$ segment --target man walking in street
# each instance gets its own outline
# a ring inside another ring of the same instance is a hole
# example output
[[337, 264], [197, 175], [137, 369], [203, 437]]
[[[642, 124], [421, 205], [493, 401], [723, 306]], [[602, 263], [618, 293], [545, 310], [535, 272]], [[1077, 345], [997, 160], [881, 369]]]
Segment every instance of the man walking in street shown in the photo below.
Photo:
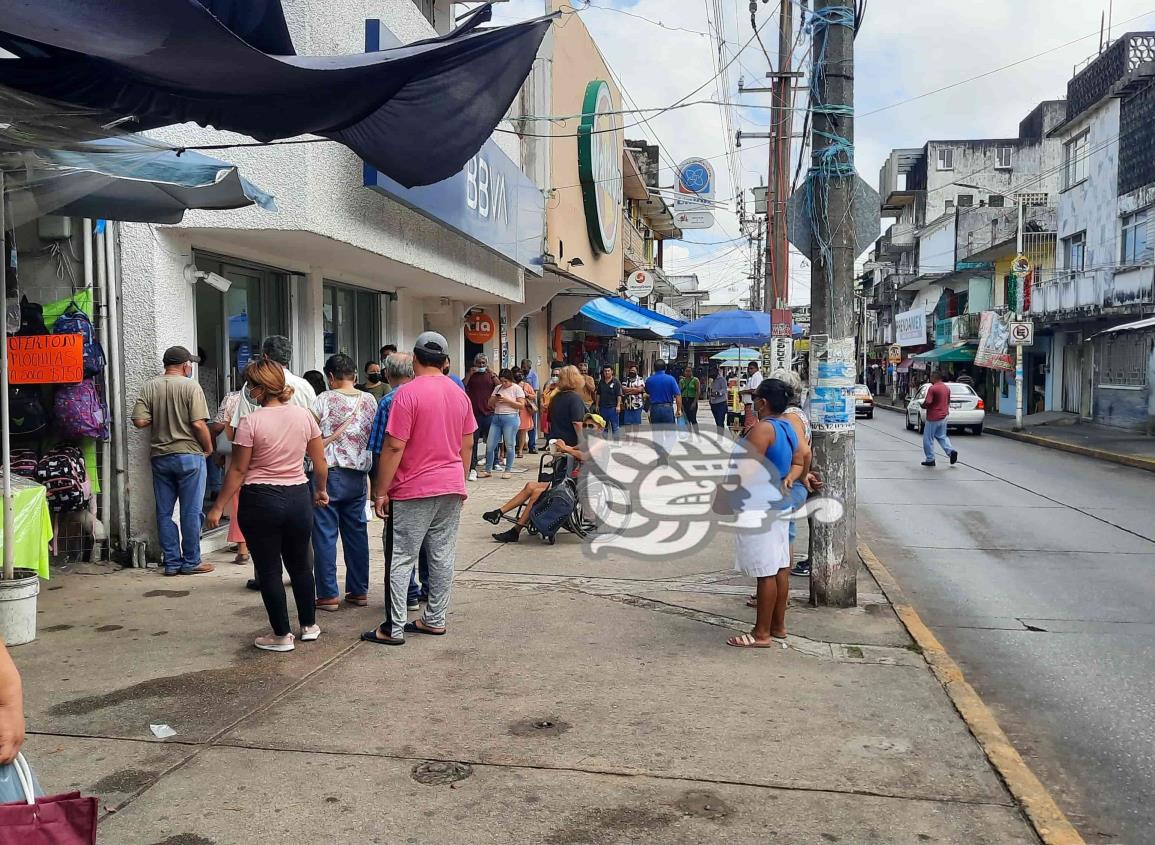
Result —
[[943, 380], [942, 374], [937, 370], [930, 373], [931, 384], [922, 405], [927, 414], [923, 432], [923, 444], [925, 459], [922, 465], [926, 467], [936, 466], [934, 446], [936, 440], [949, 458], [951, 466], [957, 462], [958, 453], [953, 447], [947, 433], [947, 418], [950, 407], [950, 390]]
[[[392, 561], [386, 576], [386, 613], [384, 623], [360, 636], [363, 641], [389, 645], [404, 645], [406, 633], [443, 636], [453, 577], [456, 545], [462, 503], [466, 497], [464, 463], [470, 459], [473, 435], [477, 427], [470, 399], [440, 372], [448, 353], [449, 343], [437, 332], [423, 332], [414, 346], [414, 380], [396, 393], [389, 412], [386, 440], [373, 483], [374, 510], [385, 519], [392, 505], [393, 529]], [[406, 623], [407, 595], [413, 567], [424, 544], [429, 566], [428, 598], [422, 618]]]
[[623, 396], [622, 385], [617, 379], [611, 366], [607, 365], [602, 368], [601, 379], [597, 385], [597, 412], [606, 422], [606, 427], [612, 438], [617, 436], [620, 425], [620, 412]]
[[[212, 454], [212, 442], [207, 423], [209, 414], [203, 389], [193, 380], [193, 364], [200, 360], [183, 347], [175, 346], [166, 350], [163, 356], [164, 373], [143, 384], [132, 414], [133, 425], [138, 429], [149, 428], [152, 473], [158, 532], [163, 553], [164, 575], [211, 573], [215, 567], [201, 562], [200, 543], [203, 503], [207, 478], [206, 455]], [[180, 530], [172, 518], [174, 507], [179, 504]]]
[[493, 411], [489, 404], [489, 400], [499, 382], [495, 374], [489, 369], [486, 355], [478, 353], [474, 358], [473, 369], [465, 384], [466, 390], [475, 417], [476, 433], [472, 447], [472, 457], [468, 469], [468, 480], [477, 481], [476, 465], [478, 444], [487, 442]]
[[[524, 379], [532, 388], [535, 396], [540, 396], [540, 383], [538, 374], [533, 367], [532, 359], [526, 358], [521, 361], [521, 368]], [[537, 434], [540, 428], [540, 421], [541, 409], [539, 403], [532, 415], [533, 425], [528, 434], [528, 454], [537, 454]]]
[[654, 364], [654, 372], [645, 382], [645, 390], [650, 402], [650, 424], [655, 425], [673, 425], [677, 416], [681, 416], [681, 393], [677, 380], [666, 372], [667, 363], [659, 358]]

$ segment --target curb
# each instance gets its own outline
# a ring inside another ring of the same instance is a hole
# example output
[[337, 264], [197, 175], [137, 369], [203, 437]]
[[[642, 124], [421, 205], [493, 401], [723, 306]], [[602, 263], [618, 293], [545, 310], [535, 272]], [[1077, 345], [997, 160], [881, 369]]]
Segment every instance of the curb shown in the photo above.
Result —
[[1036, 833], [1045, 845], [1086, 845], [1085, 841], [1014, 747], [987, 706], [965, 678], [960, 667], [950, 656], [905, 597], [898, 583], [865, 542], [859, 539], [857, 545], [860, 557], [890, 602], [897, 616], [921, 650], [925, 659], [971, 732], [1025, 814]]
[[[1086, 446], [1027, 433], [987, 426], [983, 434], [1010, 439], [1043, 447], [1080, 455], [1155, 473], [1155, 459]], [[905, 410], [888, 404], [876, 403], [874, 407], [905, 414]]]

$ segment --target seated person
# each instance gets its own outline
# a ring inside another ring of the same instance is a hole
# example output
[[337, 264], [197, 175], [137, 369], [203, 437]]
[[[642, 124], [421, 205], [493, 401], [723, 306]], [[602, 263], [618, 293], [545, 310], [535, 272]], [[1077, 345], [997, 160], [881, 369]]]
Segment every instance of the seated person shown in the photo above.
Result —
[[[514, 526], [506, 531], [492, 534], [497, 542], [518, 542], [521, 532], [528, 524], [530, 513], [534, 505], [543, 493], [550, 488], [551, 483], [543, 481], [527, 482], [520, 492], [498, 509], [483, 514], [483, 519], [497, 526], [505, 514], [513, 512], [522, 507], [521, 512]], [[606, 422], [600, 415], [589, 413], [584, 417], [582, 425], [583, 432], [593, 431], [598, 432], [605, 430]], [[572, 447], [559, 440], [554, 440], [551, 445], [557, 450], [556, 454], [570, 456], [580, 463], [584, 458], [581, 448]]]

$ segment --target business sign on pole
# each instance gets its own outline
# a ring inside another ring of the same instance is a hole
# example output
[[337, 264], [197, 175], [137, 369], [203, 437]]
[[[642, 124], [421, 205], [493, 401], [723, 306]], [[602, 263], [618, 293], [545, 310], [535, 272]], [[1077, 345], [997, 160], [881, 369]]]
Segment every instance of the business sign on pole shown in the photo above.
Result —
[[1022, 321], [1009, 323], [1009, 341], [1011, 346], [1032, 346], [1034, 342], [1034, 325], [1032, 321]]
[[788, 337], [772, 337], [769, 344], [763, 347], [763, 361], [764, 373], [768, 375], [776, 370], [783, 369], [788, 370], [792, 369], [793, 355], [793, 340]]
[[84, 375], [84, 336], [80, 334], [53, 334], [49, 335], [22, 335], [7, 338], [8, 352], [9, 383], [14, 385], [29, 384], [65, 384], [82, 382]]
[[900, 363], [903, 356], [902, 349], [899, 345], [895, 344], [889, 347], [888, 354], [888, 359], [891, 364], [896, 365]]
[[715, 183], [713, 166], [706, 158], [689, 158], [678, 165], [677, 194], [672, 206], [675, 212], [692, 211], [708, 211], [715, 197]]
[[611, 254], [616, 246], [622, 211], [623, 181], [619, 115], [615, 113], [615, 107], [608, 83], [602, 80], [588, 82], [582, 108], [582, 118], [578, 128], [578, 155], [579, 173], [588, 232], [592, 244], [600, 253]]
[[900, 347], [924, 345], [927, 343], [927, 333], [926, 314], [924, 309], [920, 307], [909, 311], [900, 313], [895, 317], [896, 323], [896, 342]]
[[992, 311], [985, 311], [981, 314], [979, 343], [975, 358], [975, 365], [1005, 372], [1012, 372], [1014, 368], [1013, 357], [1007, 353], [1010, 331], [1008, 314], [998, 314]]
[[792, 337], [793, 321], [793, 312], [789, 309], [772, 309], [771, 314], [771, 333], [772, 337], [784, 337], [788, 338]]
[[638, 270], [628, 275], [626, 281], [626, 293], [628, 297], [639, 300], [648, 297], [653, 293], [655, 286], [654, 274], [645, 270]]
[[715, 220], [713, 212], [709, 211], [685, 211], [683, 212], [675, 212], [673, 216], [675, 224], [679, 229], [684, 230], [709, 229], [715, 225]]

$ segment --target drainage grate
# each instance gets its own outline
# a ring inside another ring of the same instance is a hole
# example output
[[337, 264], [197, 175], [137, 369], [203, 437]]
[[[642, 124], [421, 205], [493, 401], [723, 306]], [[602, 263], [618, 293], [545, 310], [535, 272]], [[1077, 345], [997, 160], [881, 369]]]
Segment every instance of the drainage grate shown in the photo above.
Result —
[[464, 780], [474, 774], [471, 765], [453, 762], [427, 761], [414, 766], [411, 776], [420, 784], [444, 786]]

